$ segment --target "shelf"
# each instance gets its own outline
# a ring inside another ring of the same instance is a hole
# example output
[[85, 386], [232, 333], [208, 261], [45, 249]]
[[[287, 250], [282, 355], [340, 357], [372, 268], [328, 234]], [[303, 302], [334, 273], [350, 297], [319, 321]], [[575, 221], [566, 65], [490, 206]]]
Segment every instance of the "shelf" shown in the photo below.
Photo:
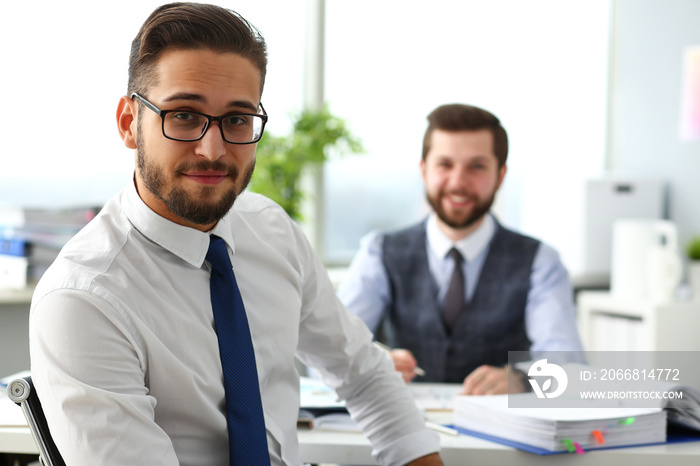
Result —
[[33, 292], [34, 292], [34, 287], [30, 287], [23, 289], [0, 289], [0, 305], [26, 304], [30, 304]]

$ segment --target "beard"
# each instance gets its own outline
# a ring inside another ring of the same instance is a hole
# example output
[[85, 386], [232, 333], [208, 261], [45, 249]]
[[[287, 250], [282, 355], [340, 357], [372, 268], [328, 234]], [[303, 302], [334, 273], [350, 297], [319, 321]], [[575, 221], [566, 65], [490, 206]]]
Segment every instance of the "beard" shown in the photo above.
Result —
[[482, 200], [474, 195], [467, 195], [475, 204], [471, 210], [465, 213], [459, 214], [448, 213], [443, 207], [441, 200], [446, 194], [441, 191], [435, 196], [431, 196], [426, 190], [426, 198], [439, 219], [448, 226], [455, 229], [464, 229], [469, 227], [484, 217], [490, 210], [495, 198], [495, 191], [491, 194], [489, 198]]
[[236, 166], [229, 166], [219, 161], [201, 161], [195, 164], [185, 164], [175, 167], [172, 174], [176, 179], [184, 171], [211, 171], [227, 172], [233, 181], [233, 186], [217, 201], [208, 201], [215, 191], [214, 186], [200, 186], [197, 196], [192, 196], [181, 187], [173, 183], [169, 186], [162, 170], [146, 155], [140, 131], [137, 140], [137, 167], [145, 186], [152, 194], [166, 205], [170, 212], [191, 223], [201, 225], [209, 225], [217, 222], [226, 215], [233, 205], [238, 196], [248, 185], [252, 177], [255, 166], [255, 159], [246, 167], [242, 176]]

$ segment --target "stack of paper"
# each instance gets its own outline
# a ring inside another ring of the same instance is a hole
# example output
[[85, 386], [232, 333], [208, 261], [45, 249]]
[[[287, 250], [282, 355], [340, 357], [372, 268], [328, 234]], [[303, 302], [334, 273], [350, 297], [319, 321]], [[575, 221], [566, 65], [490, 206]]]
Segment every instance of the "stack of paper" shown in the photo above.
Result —
[[13, 288], [22, 289], [37, 281], [54, 261], [62, 247], [99, 212], [100, 207], [87, 206], [81, 207], [68, 207], [61, 209], [48, 209], [28, 208], [0, 204], [0, 288], [12, 289]]
[[508, 408], [508, 397], [533, 397], [532, 393], [512, 395], [474, 396], [459, 396], [454, 401], [454, 426], [474, 432], [553, 452], [583, 450], [610, 447], [662, 443], [666, 441], [666, 412], [660, 408], [532, 408]]

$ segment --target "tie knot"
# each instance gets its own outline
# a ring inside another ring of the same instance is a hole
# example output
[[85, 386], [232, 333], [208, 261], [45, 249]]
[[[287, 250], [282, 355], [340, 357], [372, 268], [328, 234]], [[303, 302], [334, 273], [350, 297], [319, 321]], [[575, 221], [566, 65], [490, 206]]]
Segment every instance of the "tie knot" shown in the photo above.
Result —
[[232, 267], [225, 242], [222, 238], [214, 235], [210, 235], [210, 244], [206, 256], [206, 260], [208, 260], [212, 266], [213, 270], [222, 272], [226, 270], [231, 270]]
[[458, 265], [462, 263], [463, 257], [459, 251], [455, 248], [454, 247], [448, 252], [448, 256], [452, 258], [456, 265]]

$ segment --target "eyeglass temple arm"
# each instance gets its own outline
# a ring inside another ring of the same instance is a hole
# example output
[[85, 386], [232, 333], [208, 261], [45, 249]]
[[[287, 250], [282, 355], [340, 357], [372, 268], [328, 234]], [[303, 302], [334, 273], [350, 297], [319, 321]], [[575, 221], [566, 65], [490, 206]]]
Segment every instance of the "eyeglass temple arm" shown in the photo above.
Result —
[[[143, 97], [136, 92], [133, 92], [130, 97], [133, 101], [135, 97], [142, 102], [150, 109], [160, 116], [162, 112], [160, 109]], [[259, 104], [262, 111], [263, 112], [261, 116], [264, 116], [265, 121], [267, 121], [267, 114], [261, 101]]]
[[135, 96], [137, 98], [142, 102], [150, 109], [160, 116], [161, 114], [161, 110], [153, 104], [137, 93], [134, 91], [131, 95], [131, 98], [133, 101]]

